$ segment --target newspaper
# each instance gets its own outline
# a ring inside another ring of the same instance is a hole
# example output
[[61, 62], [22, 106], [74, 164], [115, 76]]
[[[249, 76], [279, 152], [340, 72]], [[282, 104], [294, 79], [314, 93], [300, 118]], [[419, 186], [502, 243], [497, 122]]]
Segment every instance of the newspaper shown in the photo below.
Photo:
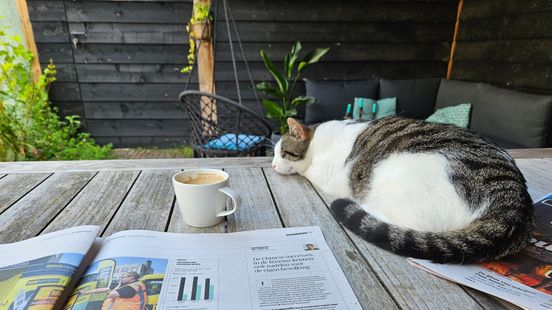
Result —
[[441, 277], [501, 298], [525, 309], [552, 309], [552, 193], [534, 203], [535, 213], [534, 218], [535, 226], [530, 245], [515, 256], [496, 261], [474, 265], [462, 265], [438, 264], [423, 260], [409, 258], [408, 261], [415, 266]]
[[[118, 305], [126, 309], [194, 309], [198, 310], [223, 309], [262, 309], [273, 310], [296, 309], [319, 309], [323, 310], [344, 309], [362, 309], [350, 286], [318, 227], [302, 227], [252, 231], [224, 234], [179, 234], [144, 231], [122, 231], [104, 239], [74, 288], [65, 300], [55, 300], [64, 309], [116, 309]], [[0, 253], [0, 297], [0, 309], [33, 309], [26, 306], [33, 304], [45, 303], [44, 299], [32, 297], [40, 295], [36, 287], [23, 287], [6, 296], [9, 284], [5, 282], [8, 276], [3, 274], [6, 265], [20, 264], [24, 260], [4, 262], [4, 256]], [[82, 261], [82, 254], [87, 252], [84, 248], [79, 251], [73, 248], [50, 252], [65, 258], [66, 252], [81, 253], [81, 260], [70, 262], [73, 267]], [[59, 235], [71, 236], [70, 232], [79, 231], [80, 227], [56, 233]], [[27, 261], [41, 255], [25, 256]], [[92, 244], [94, 233], [86, 242]], [[31, 239], [23, 242], [35, 241]]]

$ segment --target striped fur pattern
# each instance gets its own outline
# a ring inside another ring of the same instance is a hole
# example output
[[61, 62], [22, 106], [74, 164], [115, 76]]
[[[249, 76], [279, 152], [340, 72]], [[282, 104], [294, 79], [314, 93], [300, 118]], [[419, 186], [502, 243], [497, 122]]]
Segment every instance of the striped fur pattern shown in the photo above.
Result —
[[518, 252], [528, 243], [532, 226], [533, 207], [523, 176], [507, 152], [472, 133], [450, 125], [437, 124], [397, 117], [388, 117], [371, 123], [351, 124], [340, 122], [328, 122], [318, 126], [309, 139], [299, 139], [293, 134], [283, 138], [276, 147], [273, 165], [277, 172], [284, 174], [299, 173], [323, 190], [342, 198], [332, 202], [331, 211], [343, 225], [369, 242], [400, 255], [431, 260], [442, 263], [471, 263], [496, 259]]

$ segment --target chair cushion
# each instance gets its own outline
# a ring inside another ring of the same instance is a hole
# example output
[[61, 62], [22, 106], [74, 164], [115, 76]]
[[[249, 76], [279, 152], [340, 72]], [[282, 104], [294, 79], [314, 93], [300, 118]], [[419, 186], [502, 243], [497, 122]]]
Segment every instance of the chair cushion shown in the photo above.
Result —
[[455, 106], [453, 106], [442, 108], [437, 110], [425, 120], [429, 122], [449, 124], [455, 125], [464, 128], [468, 128], [470, 120], [471, 103], [466, 103]]
[[[367, 98], [360, 98], [356, 97], [354, 102], [353, 119], [358, 119], [360, 118], [364, 120], [373, 120], [373, 107], [375, 103], [375, 119], [379, 119], [384, 117], [391, 116], [396, 114], [396, 98], [387, 98], [376, 100], [371, 99]], [[362, 117], [360, 117], [360, 99], [363, 103], [363, 110]]]
[[315, 81], [306, 79], [306, 95], [317, 98], [318, 102], [306, 107], [305, 120], [306, 125], [336, 119], [342, 119], [346, 112], [347, 104], [353, 103], [354, 97], [377, 98], [378, 84], [378, 80], [348, 81]]
[[470, 129], [492, 139], [507, 142], [511, 144], [529, 148], [534, 147], [543, 147], [547, 145], [552, 125], [552, 96], [548, 96], [529, 94], [510, 90], [502, 89], [488, 85], [482, 84], [473, 104], [472, 116]]
[[476, 102], [477, 93], [481, 87], [482, 83], [477, 83], [442, 79], [437, 94], [436, 100], [435, 109], [440, 109], [445, 107], [454, 106], [459, 104], [468, 102], [472, 104]]
[[387, 98], [396, 97], [397, 103], [396, 112], [397, 110], [397, 115], [420, 119], [424, 119], [433, 113], [435, 105], [435, 101], [440, 82], [440, 79], [436, 78], [432, 79], [421, 79], [395, 80], [380, 79], [379, 98]]
[[252, 148], [263, 140], [263, 136], [239, 134], [236, 141], [236, 134], [225, 134], [206, 143], [204, 146], [205, 149], [228, 150], [233, 151], [239, 151], [248, 150]]

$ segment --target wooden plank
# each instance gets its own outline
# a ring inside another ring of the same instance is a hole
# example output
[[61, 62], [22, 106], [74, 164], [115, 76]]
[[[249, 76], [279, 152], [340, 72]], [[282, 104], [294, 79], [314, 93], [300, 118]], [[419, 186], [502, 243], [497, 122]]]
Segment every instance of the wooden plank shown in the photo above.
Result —
[[50, 21], [49, 22], [33, 21], [32, 25], [35, 38], [37, 43], [69, 43], [69, 32], [66, 23], [60, 21], [56, 22]]
[[127, 170], [129, 171], [103, 171], [98, 173], [94, 178], [67, 206], [45, 229], [42, 233], [46, 233], [80, 225], [100, 225], [104, 230], [114, 215], [139, 174], [139, 171]]
[[68, 161], [27, 162], [0, 162], [0, 173], [38, 173], [63, 171], [67, 172], [84, 171], [128, 170], [175, 169], [179, 169], [182, 167], [203, 167], [207, 168], [228, 167], [271, 167], [272, 157], [244, 157], [242, 158], [198, 158], [176, 159], [149, 159], [127, 160], [90, 160]]
[[520, 14], [494, 17], [482, 19], [466, 20], [462, 21], [458, 35], [458, 41], [497, 40], [502, 40], [523, 39], [521, 40], [552, 38], [552, 34], [549, 30], [552, 26], [552, 12]]
[[[75, 66], [73, 63], [54, 63], [56, 71], [56, 82], [77, 82], [77, 76]], [[42, 63], [42, 67], [47, 67], [49, 63], [49, 59], [47, 62]]]
[[[379, 22], [390, 21], [398, 22], [403, 21], [429, 22], [440, 21], [449, 21], [454, 19], [454, 2], [446, 2], [436, 3], [416, 1], [395, 3], [381, 2], [352, 2], [318, 1], [312, 0], [290, 5], [282, 5], [278, 3], [262, 2], [262, 10], [251, 10], [250, 0], [232, 1], [232, 10], [233, 16], [237, 22], [250, 21], [340, 21], [344, 22], [353, 21], [375, 21]], [[128, 23], [157, 23], [161, 20], [170, 23], [176, 23], [189, 19], [192, 10], [190, 2], [179, 3], [153, 2], [109, 2], [105, 3], [91, 2], [66, 2], [68, 19], [72, 21], [87, 22], [108, 22], [112, 21]], [[223, 18], [221, 13], [218, 18]], [[316, 10], [311, 9], [316, 6]]]
[[39, 61], [38, 53], [36, 45], [28, 9], [27, 4], [25, 0], [16, 0], [16, 4], [21, 23], [23, 29], [24, 39], [27, 49], [31, 52], [33, 56], [32, 64], [32, 68], [33, 80], [37, 83], [42, 73]]
[[163, 1], [147, 2], [78, 2], [69, 1], [65, 2], [68, 21], [85, 22], [106, 22], [129, 23], [183, 23], [190, 19], [192, 11], [192, 4], [189, 2], [167, 2]]
[[518, 40], [500, 40], [478, 41], [467, 41], [459, 42], [456, 49], [455, 58], [460, 61], [464, 60], [477, 61], [517, 62], [527, 62], [548, 64], [552, 62], [552, 54], [548, 52], [552, 49], [552, 39], [531, 39], [525, 40], [522, 39]]
[[536, 148], [532, 149], [509, 149], [508, 151], [511, 156], [516, 159], [543, 158], [552, 158], [552, 148]]
[[[174, 102], [178, 100], [178, 96], [184, 89], [184, 83], [160, 83], [156, 84], [110, 83], [81, 83], [80, 86], [83, 101], [170, 101]], [[236, 96], [235, 83], [229, 82], [221, 82], [217, 84], [217, 94], [229, 98], [233, 98]], [[245, 85], [242, 85], [242, 98], [248, 100], [255, 99], [253, 91]], [[69, 94], [64, 99], [68, 101], [77, 94]], [[198, 89], [196, 84], [191, 84], [188, 89]], [[297, 86], [298, 92], [302, 90], [300, 86]], [[63, 85], [70, 89], [71, 85]], [[69, 83], [57, 83], [60, 84], [71, 84]]]
[[66, 43], [37, 43], [37, 45], [40, 61], [42, 63], [48, 63], [51, 59], [55, 64], [64, 63], [73, 63], [73, 50], [70, 44]]
[[34, 0], [32, 1], [27, 1], [29, 10], [29, 14], [32, 21], [66, 21], [64, 5], [62, 0], [42, 0], [38, 1]]
[[169, 221], [169, 216], [172, 209], [174, 198], [174, 192], [171, 177], [180, 170], [151, 170], [147, 171], [142, 171], [132, 188], [102, 235], [107, 236], [123, 230], [136, 229], [160, 231], [164, 231]]
[[504, 62], [480, 61], [455, 61], [453, 72], [453, 78], [456, 79], [478, 81], [502, 85], [508, 88], [514, 88], [527, 87], [545, 89], [552, 92], [552, 64], [535, 63], [527, 62], [514, 63]]
[[56, 101], [52, 103], [54, 104], [53, 105], [58, 108], [58, 115], [59, 115], [63, 118], [66, 116], [77, 115], [81, 117], [81, 125], [86, 127], [86, 122], [85, 111], [84, 111], [82, 103], [78, 101]]
[[79, 172], [71, 173], [61, 172], [55, 174], [42, 183], [32, 191], [0, 215], [0, 225], [2, 229], [0, 232], [0, 242], [5, 243], [19, 241], [33, 237], [40, 233], [49, 223], [78, 193], [92, 178], [96, 172]]
[[[401, 307], [416, 309], [445, 309], [449, 305], [454, 305], [458, 308], [479, 308], [478, 304], [459, 286], [454, 283], [432, 275], [413, 266], [406, 262], [405, 258], [383, 250], [365, 241], [350, 231], [345, 229], [346, 232], [360, 252], [385, 286], [390, 292]], [[335, 198], [325, 194], [318, 189], [318, 192], [324, 201], [328, 206]]]
[[[320, 226], [325, 238], [346, 276], [363, 308], [368, 309], [393, 309], [398, 307], [378, 279], [379, 275], [374, 274], [370, 267], [337, 223], [310, 184], [304, 178], [297, 176], [283, 176], [279, 175], [271, 169], [263, 169], [285, 226], [305, 226], [316, 225]], [[442, 308], [447, 308], [445, 303]]]
[[[303, 50], [308, 51], [318, 47], [325, 46], [330, 47], [330, 53], [324, 56], [324, 62], [339, 61], [348, 61], [352, 62], [363, 61], [442, 61], [448, 57], [450, 46], [450, 42], [410, 43], [395, 44], [391, 43], [339, 42], [302, 42]], [[188, 44], [171, 44], [155, 45], [141, 44], [123, 45], [101, 44], [83, 44], [75, 52], [75, 59], [77, 63], [91, 64], [96, 63], [140, 64], [183, 64], [187, 61], [186, 57], [188, 48]], [[259, 52], [263, 48], [274, 60], [283, 59], [291, 47], [292, 42], [272, 42], [268, 43], [254, 42], [242, 42], [248, 61], [253, 62], [262, 62]], [[63, 54], [64, 58], [60, 62], [65, 61], [67, 52], [71, 52], [69, 44], [66, 51], [63, 44], [39, 44], [40, 54], [55, 55]], [[216, 59], [219, 61], [232, 61], [228, 42], [217, 42]], [[243, 59], [239, 48], [235, 53], [237, 61]], [[53, 56], [44, 56], [44, 59], [49, 59]], [[42, 45], [44, 50], [40, 50]]]
[[[373, 76], [390, 76], [402, 78], [417, 76], [442, 76], [442, 72], [446, 63], [442, 61], [408, 62], [395, 61], [391, 62], [382, 61], [372, 62], [339, 62], [324, 62], [305, 70], [304, 77], [312, 79], [357, 80], [369, 77], [368, 72]], [[181, 83], [186, 79], [186, 75], [182, 75], [179, 70], [182, 64], [159, 64], [155, 65], [135, 64], [77, 64], [77, 70], [80, 83], [138, 83], [142, 84], [153, 83]], [[218, 61], [216, 71], [217, 83], [226, 82], [235, 82], [235, 77], [232, 62], [224, 62]], [[270, 80], [273, 78], [261, 62], [249, 63], [250, 71], [257, 81]], [[238, 78], [246, 87], [250, 87], [249, 77], [244, 63], [240, 62], [237, 65]], [[277, 68], [283, 67], [283, 62], [273, 62]], [[197, 76], [193, 75], [192, 81], [197, 84]], [[67, 80], [72, 76], [62, 76]]]
[[125, 119], [113, 120], [100, 120], [88, 119], [87, 121], [89, 130], [95, 137], [104, 136], [180, 136], [180, 137], [189, 135], [190, 127], [190, 123], [186, 121], [170, 119], [165, 120], [153, 119], [130, 120]]
[[5, 175], [0, 175], [0, 215], [14, 203], [26, 195], [30, 191], [50, 176], [50, 174], [44, 173], [39, 174], [34, 173], [30, 174], [13, 174], [2, 177]]
[[516, 160], [516, 163], [524, 175], [527, 182], [532, 199], [534, 200], [538, 199], [551, 192], [552, 186], [552, 176], [549, 171], [552, 171], [552, 160], [548, 158], [546, 159], [520, 159]]
[[471, 19], [484, 18], [514, 14], [536, 13], [541, 12], [552, 11], [552, 2], [544, 0], [545, 1], [529, 1], [507, 0], [503, 0], [501, 1], [470, 1], [466, 4], [466, 8], [462, 16], [463, 19]]
[[[87, 119], [183, 119], [187, 118], [183, 106], [178, 102], [135, 101], [101, 102], [91, 102], [85, 101], [83, 103], [86, 113]], [[252, 110], [259, 113], [257, 102], [252, 100], [242, 101], [243, 106], [247, 107]]]
[[243, 206], [232, 215], [228, 217], [228, 229], [230, 232], [261, 229], [280, 228], [282, 224], [273, 201], [271, 195], [268, 185], [261, 168], [226, 168], [225, 171], [230, 175], [230, 186], [241, 194], [243, 202]]
[[80, 101], [81, 97], [79, 85], [78, 83], [64, 82], [54, 82], [50, 87], [49, 95], [52, 101]]
[[[433, 23], [393, 22], [386, 23], [354, 22], [347, 23], [335, 22], [314, 22], [297, 24], [292, 22], [273, 23], [267, 32], [267, 25], [263, 22], [249, 22], [236, 24], [242, 41], [273, 42], [289, 42], [289, 34], [294, 33], [294, 40], [316, 42], [325, 42], [328, 37], [327, 31], [331, 28], [333, 33], [339, 34], [333, 39], [342, 42], [375, 42], [386, 43], [449, 42], [454, 23], [452, 22]], [[86, 30], [87, 34], [85, 43], [118, 43], [141, 44], [185, 44], [188, 40], [188, 36], [182, 24], [132, 24], [94, 23], [88, 25]], [[50, 22], [46, 25], [41, 22], [36, 22], [36, 28], [40, 30], [41, 38], [40, 42], [59, 42], [59, 36], [48, 36], [46, 31], [41, 27], [53, 27], [61, 34], [63, 30]], [[222, 41], [227, 40], [227, 33], [220, 27], [217, 31], [217, 38]], [[83, 24], [75, 23], [68, 23], [70, 30], [76, 29], [81, 30]], [[300, 33], [296, 29], [301, 29]]]
[[97, 137], [93, 137], [96, 142], [101, 145], [109, 144], [109, 143], [113, 145], [113, 147], [121, 147], [123, 148], [128, 147], [135, 148], [144, 147], [145, 145], [153, 147], [166, 148], [180, 147], [184, 144], [188, 144], [191, 139], [191, 136], [187, 135], [186, 136], [178, 137], [154, 136], [134, 136], [130, 137], [126, 136], [115, 136]]

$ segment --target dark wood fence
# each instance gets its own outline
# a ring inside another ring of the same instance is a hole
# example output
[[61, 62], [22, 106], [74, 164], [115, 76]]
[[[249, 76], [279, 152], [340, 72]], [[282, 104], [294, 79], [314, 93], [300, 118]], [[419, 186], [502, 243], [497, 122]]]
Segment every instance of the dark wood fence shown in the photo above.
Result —
[[[184, 141], [188, 138], [188, 125], [183, 112], [178, 106], [177, 96], [183, 89], [186, 76], [179, 73], [186, 61], [188, 36], [184, 29], [192, 10], [192, 0], [158, 0], [124, 1], [28, 0], [30, 13], [41, 62], [45, 63], [52, 58], [58, 69], [58, 81], [52, 86], [51, 95], [61, 114], [77, 114], [82, 116], [86, 128], [99, 143], [113, 143], [117, 146], [166, 146]], [[229, 0], [256, 81], [269, 80], [258, 52], [264, 48], [273, 59], [282, 60], [294, 41], [301, 40], [306, 51], [316, 47], [330, 47], [331, 51], [322, 62], [308, 69], [305, 74], [306, 78], [350, 80], [384, 77], [397, 78], [445, 77], [458, 4], [458, 0], [422, 0], [366, 1], [312, 0], [301, 1]], [[217, 93], [235, 99], [236, 95], [226, 34], [222, 31], [218, 34], [220, 41], [217, 50]], [[253, 94], [247, 83], [247, 75], [239, 64], [241, 85], [245, 105], [256, 108]], [[82, 35], [75, 47], [72, 43], [72, 34]], [[300, 84], [299, 91], [304, 92], [304, 86]]]
[[501, 1], [485, 0], [465, 1], [457, 40], [452, 77], [457, 79], [486, 82], [503, 87], [538, 93], [552, 93], [552, 0], [505, 0]]

